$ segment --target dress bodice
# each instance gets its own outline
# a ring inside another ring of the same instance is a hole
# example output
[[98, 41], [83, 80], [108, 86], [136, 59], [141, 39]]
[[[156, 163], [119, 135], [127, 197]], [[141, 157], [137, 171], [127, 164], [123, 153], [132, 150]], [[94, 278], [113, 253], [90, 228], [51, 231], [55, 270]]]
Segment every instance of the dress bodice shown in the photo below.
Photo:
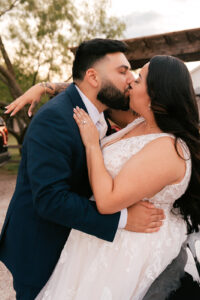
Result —
[[[113, 178], [118, 174], [123, 166], [131, 157], [137, 153], [146, 145], [150, 142], [158, 138], [168, 136], [175, 138], [173, 135], [165, 133], [156, 133], [131, 137], [123, 139], [119, 139], [121, 138], [140, 123], [145, 120], [142, 118], [138, 118], [128, 125], [128, 126], [116, 133], [103, 139], [101, 144], [104, 158], [104, 162], [107, 169]], [[178, 141], [182, 148], [184, 157], [186, 160], [186, 169], [184, 177], [179, 183], [166, 186], [159, 192], [148, 200], [154, 203], [157, 207], [161, 207], [172, 206], [173, 202], [181, 196], [185, 191], [188, 185], [190, 179], [191, 173], [191, 162], [189, 150], [185, 143], [179, 139]]]

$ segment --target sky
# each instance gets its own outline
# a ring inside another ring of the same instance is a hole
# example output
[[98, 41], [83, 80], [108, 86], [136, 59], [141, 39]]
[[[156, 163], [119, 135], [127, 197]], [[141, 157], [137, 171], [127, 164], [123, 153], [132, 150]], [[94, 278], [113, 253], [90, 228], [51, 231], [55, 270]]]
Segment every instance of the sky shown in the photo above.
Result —
[[200, 27], [200, 0], [110, 0], [110, 12], [114, 15], [119, 17], [124, 20], [127, 26], [127, 29], [125, 33], [125, 38], [134, 38], [134, 37], [150, 35], [160, 33], [175, 31]]
[[[200, 27], [200, 0], [110, 0], [110, 14], [118, 17], [126, 23], [126, 30], [124, 34], [124, 38], [131, 38], [163, 33], [176, 31]], [[192, 69], [200, 63], [200, 62], [196, 63], [189, 63], [188, 67]]]

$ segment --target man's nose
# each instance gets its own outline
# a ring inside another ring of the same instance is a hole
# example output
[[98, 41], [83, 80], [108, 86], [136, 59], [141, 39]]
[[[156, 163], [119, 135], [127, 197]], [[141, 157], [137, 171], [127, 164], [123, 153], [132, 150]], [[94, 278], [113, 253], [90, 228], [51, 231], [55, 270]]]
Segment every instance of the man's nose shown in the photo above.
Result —
[[135, 79], [135, 74], [134, 76], [133, 72], [129, 71], [128, 77], [127, 80], [128, 84], [132, 83]]

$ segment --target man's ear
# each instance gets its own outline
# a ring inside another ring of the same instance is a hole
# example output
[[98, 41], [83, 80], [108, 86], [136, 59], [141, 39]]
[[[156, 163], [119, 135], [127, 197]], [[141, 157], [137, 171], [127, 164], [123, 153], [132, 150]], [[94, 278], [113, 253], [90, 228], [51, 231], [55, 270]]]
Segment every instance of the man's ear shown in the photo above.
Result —
[[99, 79], [97, 71], [93, 68], [91, 68], [87, 70], [85, 75], [85, 79], [87, 80], [89, 84], [95, 88], [97, 88], [99, 84]]

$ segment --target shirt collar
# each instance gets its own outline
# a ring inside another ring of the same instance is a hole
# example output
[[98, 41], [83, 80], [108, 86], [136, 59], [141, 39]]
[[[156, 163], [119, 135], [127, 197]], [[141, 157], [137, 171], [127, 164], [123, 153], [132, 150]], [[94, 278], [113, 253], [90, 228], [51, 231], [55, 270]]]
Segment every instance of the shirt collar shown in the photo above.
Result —
[[77, 89], [82, 100], [85, 105], [89, 115], [96, 126], [97, 123], [100, 119], [101, 115], [104, 115], [102, 111], [102, 113], [99, 113], [98, 109], [95, 106], [85, 95], [75, 84], [76, 89]]

